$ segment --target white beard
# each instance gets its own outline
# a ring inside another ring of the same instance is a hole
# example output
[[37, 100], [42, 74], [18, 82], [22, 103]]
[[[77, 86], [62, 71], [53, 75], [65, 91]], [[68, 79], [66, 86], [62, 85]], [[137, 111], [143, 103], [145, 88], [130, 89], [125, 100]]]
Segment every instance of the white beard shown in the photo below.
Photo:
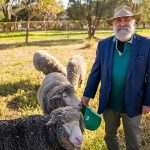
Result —
[[130, 27], [126, 27], [128, 26], [122, 27], [119, 28], [121, 29], [117, 28], [119, 27], [113, 26], [113, 30], [117, 39], [122, 42], [126, 42], [126, 41], [130, 40], [135, 30], [135, 26], [133, 25]]

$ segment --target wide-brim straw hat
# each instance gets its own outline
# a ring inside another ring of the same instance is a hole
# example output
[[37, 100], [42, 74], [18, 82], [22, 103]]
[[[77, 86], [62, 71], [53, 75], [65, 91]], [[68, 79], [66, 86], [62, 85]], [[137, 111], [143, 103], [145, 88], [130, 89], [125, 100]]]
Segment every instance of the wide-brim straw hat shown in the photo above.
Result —
[[108, 19], [105, 20], [109, 23], [108, 24], [112, 26], [113, 24], [114, 19], [122, 17], [133, 17], [135, 19], [136, 25], [139, 21], [141, 16], [141, 14], [134, 14], [131, 7], [126, 6], [122, 6], [120, 7], [115, 9], [114, 14], [114, 16], [112, 18]]

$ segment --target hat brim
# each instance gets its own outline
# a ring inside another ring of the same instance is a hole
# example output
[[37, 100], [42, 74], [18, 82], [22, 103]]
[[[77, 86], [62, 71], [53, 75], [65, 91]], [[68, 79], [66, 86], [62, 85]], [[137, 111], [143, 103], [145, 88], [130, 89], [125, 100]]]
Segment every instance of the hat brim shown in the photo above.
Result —
[[117, 18], [126, 17], [133, 17], [135, 19], [136, 23], [136, 25], [139, 21], [141, 17], [141, 14], [134, 14], [136, 15], [131, 15], [119, 16], [108, 19], [106, 19], [107, 23], [112, 26], [113, 25], [113, 21]]

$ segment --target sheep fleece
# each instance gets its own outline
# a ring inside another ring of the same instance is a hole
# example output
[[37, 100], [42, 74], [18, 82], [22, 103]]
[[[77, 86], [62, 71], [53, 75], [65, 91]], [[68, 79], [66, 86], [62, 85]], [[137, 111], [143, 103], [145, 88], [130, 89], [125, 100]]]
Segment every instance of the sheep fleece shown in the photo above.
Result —
[[64, 148], [60, 147], [60, 145], [57, 141], [52, 139], [52, 138], [56, 136], [54, 134], [53, 136], [51, 132], [49, 137], [49, 128], [46, 124], [48, 121], [50, 117], [49, 116], [45, 116], [35, 115], [36, 116], [31, 116], [19, 119], [13, 120], [1, 120], [0, 123], [0, 150], [65, 150]]
[[66, 70], [64, 66], [53, 56], [48, 53], [49, 52], [42, 50], [38, 50], [40, 51], [36, 51], [33, 58], [33, 63], [35, 68], [39, 71], [41, 71], [46, 75], [53, 72], [59, 72], [65, 75], [66, 77]]
[[37, 96], [38, 101], [41, 106], [44, 113], [45, 114], [49, 114], [50, 112], [56, 108], [64, 106], [66, 106], [65, 102], [59, 98], [61, 100], [57, 101], [60, 102], [55, 106], [58, 106], [54, 108], [54, 106], [53, 104], [49, 105], [48, 102], [48, 100], [56, 95], [60, 95], [66, 90], [64, 89], [68, 89], [65, 91], [69, 94], [75, 93], [74, 89], [73, 87], [67, 79], [63, 74], [54, 72], [55, 73], [51, 73], [47, 75], [43, 81], [43, 82], [38, 91]]
[[87, 68], [86, 70], [86, 65], [85, 61], [83, 57], [79, 55], [76, 55], [71, 58], [70, 59], [67, 65], [67, 77], [71, 84], [74, 86], [75, 90], [79, 87], [81, 86], [82, 87], [84, 86], [84, 82], [86, 73]]

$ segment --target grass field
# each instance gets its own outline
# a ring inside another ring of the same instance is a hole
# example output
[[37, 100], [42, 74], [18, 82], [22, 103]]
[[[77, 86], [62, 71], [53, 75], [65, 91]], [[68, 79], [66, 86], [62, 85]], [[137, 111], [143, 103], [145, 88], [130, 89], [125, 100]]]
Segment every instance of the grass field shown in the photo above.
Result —
[[[88, 68], [88, 72], [86, 76], [86, 81], [90, 71], [91, 67], [95, 58], [95, 53], [96, 45], [98, 41], [107, 37], [113, 34], [111, 31], [100, 31], [96, 33], [97, 39], [90, 41], [86, 39], [87, 35], [86, 31], [80, 31], [76, 32], [72, 31], [49, 31], [47, 32], [30, 32], [29, 40], [29, 44], [25, 45], [25, 32], [17, 33], [4, 33], [0, 34], [0, 119], [12, 119], [28, 115], [37, 114], [42, 114], [41, 108], [39, 106], [36, 99], [36, 94], [39, 87], [42, 81], [42, 78], [39, 72], [35, 70], [32, 63], [33, 55], [35, 51], [43, 49], [47, 51], [58, 59], [65, 67], [70, 57], [76, 54], [82, 55], [86, 60]], [[105, 144], [103, 140], [104, 132], [104, 123], [103, 120], [99, 129], [93, 132], [85, 131], [84, 138], [84, 142], [82, 150], [106, 150]], [[143, 136], [142, 145], [142, 150], [150, 150], [149, 142], [150, 144], [150, 113], [149, 115], [144, 116], [142, 122], [142, 138]], [[121, 126], [119, 130], [119, 135], [121, 142], [121, 149], [124, 150], [125, 149], [124, 142], [124, 136], [123, 131]], [[97, 92], [95, 99], [90, 102], [90, 106], [95, 110], [97, 110], [98, 98], [98, 94]], [[137, 33], [150, 37], [150, 30], [138, 30]], [[77, 92], [77, 96], [81, 97], [84, 90], [80, 88]]]

